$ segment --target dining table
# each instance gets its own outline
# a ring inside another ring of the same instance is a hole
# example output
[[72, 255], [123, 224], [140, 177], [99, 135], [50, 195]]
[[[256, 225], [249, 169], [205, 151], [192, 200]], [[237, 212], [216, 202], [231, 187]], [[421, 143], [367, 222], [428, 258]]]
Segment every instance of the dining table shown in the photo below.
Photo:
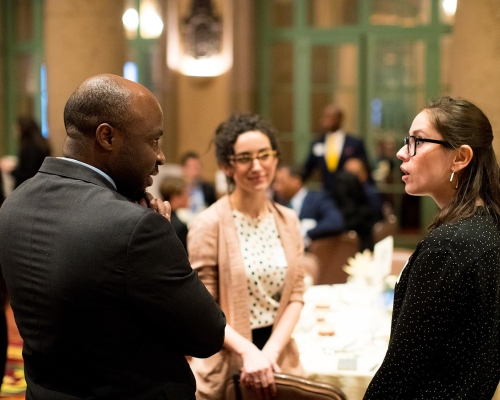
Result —
[[[392, 310], [393, 290], [389, 287], [375, 287], [359, 282], [350, 282], [341, 284], [310, 286], [304, 294], [304, 305], [293, 335], [298, 347], [302, 364], [307, 378], [312, 380], [334, 384], [346, 394], [348, 400], [361, 400], [371, 380], [383, 361], [389, 343]], [[500, 400], [500, 390], [497, 390], [493, 400]]]
[[304, 306], [293, 335], [299, 349], [300, 357], [306, 376], [310, 379], [334, 384], [344, 392], [349, 400], [361, 400], [371, 379], [383, 360], [388, 344], [390, 332], [392, 298], [390, 291], [384, 293], [364, 285], [352, 283], [310, 286], [304, 294]]

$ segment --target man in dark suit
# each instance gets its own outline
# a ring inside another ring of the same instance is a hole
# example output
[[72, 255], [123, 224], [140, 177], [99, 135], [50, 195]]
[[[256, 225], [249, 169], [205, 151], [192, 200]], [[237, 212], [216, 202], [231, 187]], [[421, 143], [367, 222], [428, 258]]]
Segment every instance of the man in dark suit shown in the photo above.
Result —
[[3, 183], [2, 172], [0, 168], [0, 206], [1, 206], [5, 198], [4, 194], [4, 190], [3, 186], [5, 185]]
[[184, 209], [188, 207], [189, 199], [189, 195], [187, 191], [187, 183], [182, 177], [174, 176], [166, 176], [160, 184], [160, 191], [162, 198], [170, 203], [171, 209], [170, 221], [173, 226], [178, 237], [186, 250], [187, 252], [187, 240], [188, 228], [185, 222], [184, 222], [178, 217], [177, 212], [180, 209]]
[[181, 174], [188, 184], [189, 200], [189, 207], [194, 216], [216, 201], [216, 194], [214, 185], [202, 179], [202, 173], [203, 169], [199, 154], [192, 151], [187, 151], [181, 158]]
[[351, 157], [356, 157], [367, 161], [367, 156], [364, 144], [362, 140], [346, 133], [342, 130], [343, 112], [337, 105], [329, 104], [323, 111], [321, 119], [321, 126], [323, 133], [315, 140], [311, 144], [309, 153], [303, 168], [303, 181], [307, 180], [315, 169], [320, 171], [324, 189], [331, 192], [335, 187], [337, 171], [341, 171], [346, 160]]
[[190, 265], [185, 252], [168, 220], [169, 206], [147, 194], [145, 190], [165, 159], [159, 143], [162, 134], [163, 116], [157, 99], [143, 86], [114, 75], [98, 75], [85, 81], [73, 92], [65, 106], [64, 119], [67, 136], [63, 150], [64, 158], [47, 158], [37, 174], [13, 192], [0, 209], [0, 266], [6, 282], [18, 328], [23, 338], [27, 399], [54, 400], [94, 399], [195, 399], [195, 381], [185, 356], [207, 357], [221, 350], [224, 338], [225, 317]]
[[293, 165], [282, 165], [277, 169], [273, 187], [277, 201], [288, 206], [296, 211], [301, 223], [301, 229], [304, 239], [306, 248], [312, 240], [339, 234], [344, 229], [344, 223], [342, 214], [328, 193], [321, 191], [322, 192], [309, 191], [303, 184], [301, 176], [302, 171], [300, 167]]

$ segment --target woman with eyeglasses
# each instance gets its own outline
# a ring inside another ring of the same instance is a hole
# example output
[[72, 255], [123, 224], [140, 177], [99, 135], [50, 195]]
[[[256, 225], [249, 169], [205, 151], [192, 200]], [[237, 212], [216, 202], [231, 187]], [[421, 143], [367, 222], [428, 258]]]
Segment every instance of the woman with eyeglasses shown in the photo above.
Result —
[[227, 319], [224, 347], [219, 353], [207, 359], [192, 359], [192, 366], [197, 382], [197, 399], [217, 399], [222, 397], [222, 389], [228, 377], [241, 370], [240, 381], [256, 390], [264, 398], [270, 398], [276, 391], [272, 372], [302, 373], [298, 352], [291, 335], [298, 320], [303, 305], [304, 275], [300, 262], [303, 255], [303, 248], [298, 219], [293, 210], [279, 205], [269, 199], [268, 190], [274, 178], [279, 156], [278, 145], [273, 128], [257, 115], [234, 115], [217, 128], [215, 136], [216, 157], [219, 166], [227, 177], [229, 193], [196, 217], [190, 227], [188, 235], [188, 251], [191, 264], [223, 310]]
[[440, 208], [433, 221], [430, 232], [419, 244], [403, 270], [396, 285], [389, 347], [383, 363], [370, 384], [364, 399], [491, 399], [500, 380], [500, 172], [492, 146], [493, 136], [491, 124], [481, 110], [466, 100], [444, 97], [428, 105], [414, 119], [404, 146], [396, 153], [400, 160], [406, 192], [412, 195], [430, 196]]

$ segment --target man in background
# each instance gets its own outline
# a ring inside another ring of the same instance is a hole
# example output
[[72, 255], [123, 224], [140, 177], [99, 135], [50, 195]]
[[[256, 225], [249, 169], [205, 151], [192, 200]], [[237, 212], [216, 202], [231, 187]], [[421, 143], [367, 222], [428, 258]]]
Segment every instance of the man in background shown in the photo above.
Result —
[[169, 206], [144, 192], [165, 160], [159, 141], [163, 132], [163, 113], [156, 98], [143, 86], [114, 75], [99, 75], [87, 79], [73, 93], [65, 105], [64, 120], [67, 135], [63, 150], [64, 158], [46, 158], [38, 173], [11, 194], [0, 209], [0, 264], [18, 327], [24, 342], [23, 352], [27, 385], [27, 399], [51, 400], [98, 399], [195, 399], [196, 383], [185, 356], [208, 357], [220, 350], [224, 339], [225, 317], [190, 265], [185, 252], [168, 219]]
[[301, 232], [305, 242], [305, 248], [309, 245], [312, 240], [339, 234], [344, 228], [343, 216], [330, 196], [325, 191], [317, 192], [308, 190], [303, 184], [301, 167], [293, 165], [283, 165], [278, 168], [276, 174], [273, 187], [277, 201], [295, 210], [301, 222]]
[[186, 250], [187, 250], [187, 240], [188, 226], [177, 216], [177, 210], [188, 207], [189, 197], [187, 190], [187, 184], [183, 178], [175, 176], [166, 176], [163, 180], [160, 186], [160, 192], [164, 200], [170, 202], [171, 210], [170, 220], [178, 237]]
[[364, 144], [362, 140], [346, 133], [342, 128], [344, 113], [336, 104], [330, 104], [324, 108], [321, 119], [321, 133], [318, 138], [312, 141], [307, 159], [304, 164], [303, 179], [305, 181], [310, 177], [314, 170], [320, 170], [323, 186], [326, 191], [330, 192], [335, 191], [337, 171], [342, 170], [345, 162], [348, 158], [355, 157], [367, 160], [367, 156]]
[[2, 171], [0, 169], [0, 206], [1, 206], [5, 198], [4, 193], [4, 187], [2, 175]]
[[349, 172], [357, 177], [365, 193], [369, 205], [373, 212], [374, 218], [376, 221], [384, 219], [383, 218], [382, 200], [372, 177], [371, 177], [369, 165], [362, 159], [353, 157], [348, 159], [345, 163], [343, 169], [344, 171]]
[[203, 167], [198, 153], [190, 151], [184, 154], [181, 158], [181, 173], [188, 185], [189, 201], [189, 208], [193, 216], [196, 215], [204, 209], [212, 204], [216, 201], [216, 195], [214, 185], [202, 179], [202, 175]]

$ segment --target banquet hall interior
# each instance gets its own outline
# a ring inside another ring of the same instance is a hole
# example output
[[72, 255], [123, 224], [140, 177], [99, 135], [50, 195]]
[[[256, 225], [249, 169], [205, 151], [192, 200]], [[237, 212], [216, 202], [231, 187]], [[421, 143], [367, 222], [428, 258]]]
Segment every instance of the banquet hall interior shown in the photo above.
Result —
[[[212, 141], [215, 128], [232, 113], [258, 113], [269, 119], [278, 130], [283, 162], [301, 164], [306, 159], [311, 141], [319, 131], [321, 111], [332, 102], [344, 110], [344, 130], [364, 140], [377, 188], [387, 207], [385, 214], [395, 249], [411, 251], [424, 236], [437, 208], [431, 199], [409, 196], [405, 193], [396, 152], [402, 145], [413, 118], [429, 99], [444, 95], [459, 96], [472, 101], [485, 111], [496, 132], [500, 132], [500, 8], [497, 0], [86, 0], [0, 0], [0, 166], [15, 163], [18, 148], [15, 123], [19, 115], [29, 115], [38, 122], [45, 137], [49, 140], [53, 156], [61, 156], [64, 138], [63, 108], [70, 94], [87, 77], [101, 73], [113, 73], [141, 83], [155, 94], [164, 112], [164, 134], [161, 145], [166, 158], [166, 171], [177, 171], [180, 156], [188, 151], [200, 153], [204, 179], [215, 184], [219, 195], [224, 194], [224, 182], [220, 182]], [[22, 398], [22, 371], [9, 371], [10, 392], [2, 391], [2, 398]], [[20, 339], [10, 316], [12, 345], [9, 359], [13, 366], [20, 357]], [[10, 172], [2, 168], [3, 188], [6, 196], [13, 190]], [[317, 302], [346, 295], [338, 291], [315, 293]], [[320, 188], [320, 174], [307, 181], [310, 188]], [[298, 338], [305, 341], [308, 321], [302, 321]], [[339, 384], [349, 385], [357, 376], [348, 373]], [[496, 153], [500, 155], [500, 133], [493, 142]], [[343, 371], [352, 371], [352, 364], [343, 360]], [[325, 344], [321, 354], [328, 355], [329, 344]]]

